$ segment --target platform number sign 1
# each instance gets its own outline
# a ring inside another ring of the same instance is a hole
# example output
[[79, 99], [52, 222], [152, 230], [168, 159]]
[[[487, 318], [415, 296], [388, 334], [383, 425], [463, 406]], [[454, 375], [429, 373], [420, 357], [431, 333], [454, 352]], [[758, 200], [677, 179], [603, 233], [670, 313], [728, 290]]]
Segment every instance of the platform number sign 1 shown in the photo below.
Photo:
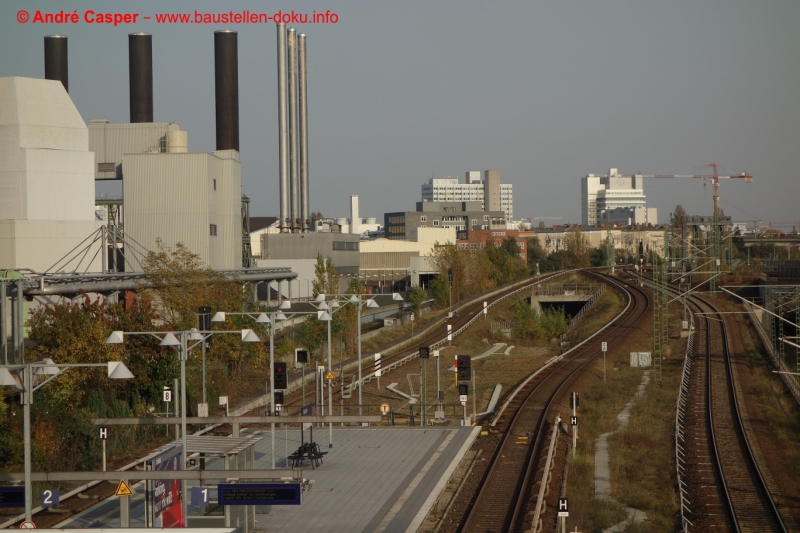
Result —
[[59, 498], [59, 489], [46, 489], [41, 492], [41, 508], [55, 508], [60, 506]]
[[191, 492], [191, 505], [198, 507], [207, 507], [209, 504], [209, 491], [208, 487], [192, 487]]

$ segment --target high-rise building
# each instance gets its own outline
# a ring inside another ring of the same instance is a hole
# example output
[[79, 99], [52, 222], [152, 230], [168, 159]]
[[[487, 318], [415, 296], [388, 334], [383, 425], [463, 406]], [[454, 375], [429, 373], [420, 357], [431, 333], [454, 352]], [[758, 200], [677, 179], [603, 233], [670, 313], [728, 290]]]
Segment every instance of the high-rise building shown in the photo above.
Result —
[[508, 220], [513, 220], [513, 185], [500, 183], [499, 170], [485, 170], [481, 179], [481, 171], [468, 171], [465, 175], [465, 183], [461, 183], [459, 178], [450, 177], [438, 178], [430, 178], [428, 182], [422, 185], [422, 200], [430, 202], [471, 202], [480, 201], [482, 210], [487, 211], [504, 211]]
[[605, 222], [604, 213], [613, 211], [617, 209], [624, 208], [633, 210], [646, 207], [646, 197], [643, 190], [643, 178], [634, 176], [620, 175], [617, 168], [610, 168], [608, 175], [602, 176], [590, 174], [581, 179], [582, 224], [589, 225], [597, 225]]

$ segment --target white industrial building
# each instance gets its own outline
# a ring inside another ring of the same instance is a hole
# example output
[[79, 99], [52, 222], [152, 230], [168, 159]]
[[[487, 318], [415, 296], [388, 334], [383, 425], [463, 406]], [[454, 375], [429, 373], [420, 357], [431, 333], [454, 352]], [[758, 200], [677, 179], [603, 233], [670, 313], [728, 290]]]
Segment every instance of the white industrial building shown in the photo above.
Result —
[[[506, 219], [513, 220], [513, 185], [500, 183], [499, 171], [493, 170], [483, 171], [483, 179], [480, 171], [468, 171], [465, 175], [465, 183], [461, 183], [458, 177], [430, 178], [428, 182], [422, 185], [422, 200], [430, 202], [470, 202], [480, 201], [482, 211], [494, 211], [501, 210], [505, 212]], [[485, 201], [489, 197], [489, 206]]]
[[[643, 190], [643, 178], [634, 176], [624, 176], [619, 174], [618, 169], [612, 167], [606, 176], [590, 174], [581, 179], [582, 225], [597, 225], [606, 223], [606, 216], [616, 213], [621, 222], [623, 218], [633, 220], [629, 223], [650, 223], [655, 224], [657, 220], [657, 210], [653, 208], [646, 208], [646, 197]], [[627, 210], [626, 214], [619, 210]]]
[[[188, 134], [175, 122], [111, 124], [105, 119], [93, 119], [89, 125], [89, 140], [97, 155], [96, 179], [122, 179], [125, 235], [149, 251], [157, 251], [160, 243], [171, 248], [182, 242], [207, 265], [218, 270], [242, 268], [241, 236], [242, 228], [241, 168], [238, 150], [221, 150], [210, 153], [189, 153], [188, 148]], [[129, 268], [138, 269], [140, 264], [134, 261]]]
[[[87, 127], [64, 87], [60, 81], [17, 77], [0, 78], [0, 269], [29, 269], [43, 273], [103, 225], [95, 218], [94, 154], [90, 151]], [[101, 271], [101, 257], [95, 257], [90, 270]]]

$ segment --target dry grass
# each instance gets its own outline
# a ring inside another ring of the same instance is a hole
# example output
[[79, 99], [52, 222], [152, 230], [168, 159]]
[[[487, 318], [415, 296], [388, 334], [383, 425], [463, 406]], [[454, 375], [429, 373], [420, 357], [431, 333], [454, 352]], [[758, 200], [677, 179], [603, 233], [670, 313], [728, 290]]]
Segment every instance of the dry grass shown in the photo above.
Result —
[[[671, 341], [672, 354], [680, 354], [667, 360], [663, 366], [663, 386], [656, 385], [652, 370], [648, 387], [632, 408], [630, 423], [626, 429], [620, 431], [616, 417], [633, 396], [642, 378], [643, 370], [629, 367], [629, 352], [652, 351], [652, 317], [646, 317], [639, 326], [638, 332], [621, 345], [612, 347], [607, 356], [607, 386], [603, 384], [602, 358], [598, 359], [591, 371], [587, 372], [576, 387], [581, 393], [579, 438], [576, 458], [570, 455], [567, 493], [570, 500], [570, 528], [577, 526], [580, 531], [600, 531], [626, 519], [622, 504], [645, 510], [649, 521], [626, 530], [633, 532], [641, 531], [674, 532], [676, 527], [677, 503], [674, 458], [674, 424], [675, 402], [681, 369], [680, 365], [685, 345], [679, 338]], [[612, 492], [612, 497], [620, 503], [596, 500], [594, 496], [594, 467], [595, 439], [604, 433], [615, 432], [608, 437]], [[678, 332], [679, 320], [677, 309], [672, 309], [671, 332]], [[603, 322], [591, 313], [589, 321]], [[581, 325], [588, 331], [590, 326]]]

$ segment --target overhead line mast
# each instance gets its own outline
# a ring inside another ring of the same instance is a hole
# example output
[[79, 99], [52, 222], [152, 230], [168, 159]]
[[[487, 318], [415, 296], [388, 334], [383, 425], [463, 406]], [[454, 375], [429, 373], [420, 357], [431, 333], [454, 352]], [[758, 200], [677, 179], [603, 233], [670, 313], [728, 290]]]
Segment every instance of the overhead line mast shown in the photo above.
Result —
[[712, 264], [712, 274], [709, 283], [711, 292], [715, 292], [717, 285], [717, 278], [719, 274], [722, 261], [721, 250], [720, 201], [720, 179], [744, 179], [746, 183], [752, 182], [754, 176], [745, 172], [739, 174], [719, 175], [716, 164], [710, 164], [706, 166], [713, 169], [713, 174], [645, 174], [621, 175], [621, 177], [642, 178], [683, 178], [708, 180], [712, 182], [713, 188], [713, 200], [712, 221], [710, 233]]

